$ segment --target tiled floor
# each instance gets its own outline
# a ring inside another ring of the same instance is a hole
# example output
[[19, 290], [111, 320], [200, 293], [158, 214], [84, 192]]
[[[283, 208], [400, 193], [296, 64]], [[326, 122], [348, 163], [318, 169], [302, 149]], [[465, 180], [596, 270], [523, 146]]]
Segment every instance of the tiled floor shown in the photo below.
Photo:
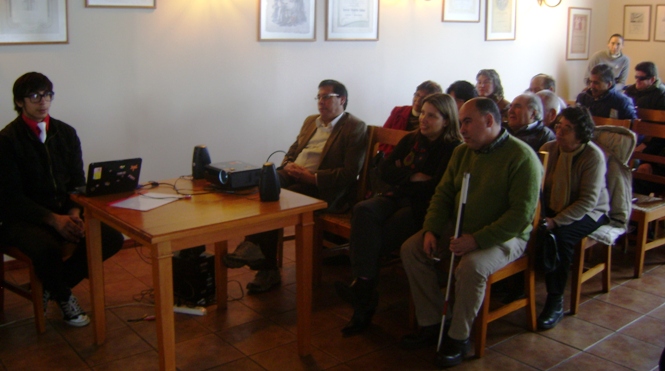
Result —
[[[243, 297], [240, 288], [253, 278], [253, 273], [246, 269], [229, 270], [229, 296], [239, 299], [229, 302], [227, 310], [217, 312], [212, 305], [204, 317], [176, 314], [177, 367], [181, 370], [368, 370], [433, 369], [434, 349], [403, 351], [396, 346], [400, 337], [410, 331], [408, 324], [408, 289], [405, 276], [398, 265], [382, 269], [380, 306], [370, 331], [358, 336], [342, 338], [340, 331], [353, 311], [334, 294], [333, 281], [349, 279], [349, 265], [326, 265], [323, 282], [315, 291], [313, 322], [313, 354], [305, 359], [297, 356], [295, 340], [295, 254], [292, 240], [286, 244], [282, 286], [273, 292]], [[469, 358], [456, 370], [657, 370], [658, 359], [665, 344], [665, 268], [665, 247], [647, 252], [646, 274], [640, 279], [632, 279], [633, 250], [625, 254], [616, 247], [613, 256], [613, 287], [609, 294], [601, 294], [599, 278], [584, 284], [583, 301], [578, 315], [566, 317], [554, 330], [534, 333], [526, 331], [526, 315], [521, 311], [490, 324], [486, 356], [481, 359]], [[126, 322], [130, 319], [153, 313], [152, 307], [136, 305], [134, 298], [151, 286], [151, 270], [134, 249], [126, 249], [105, 263], [108, 341], [102, 346], [93, 345], [92, 327], [70, 328], [59, 320], [58, 309], [51, 304], [48, 315], [47, 332], [41, 336], [35, 332], [31, 303], [7, 292], [4, 315], [0, 314], [0, 370], [157, 370], [156, 333], [153, 322]], [[86, 280], [74, 290], [83, 306], [90, 307]], [[26, 270], [8, 271], [17, 282], [27, 282]], [[538, 280], [538, 310], [544, 302], [544, 285]]]

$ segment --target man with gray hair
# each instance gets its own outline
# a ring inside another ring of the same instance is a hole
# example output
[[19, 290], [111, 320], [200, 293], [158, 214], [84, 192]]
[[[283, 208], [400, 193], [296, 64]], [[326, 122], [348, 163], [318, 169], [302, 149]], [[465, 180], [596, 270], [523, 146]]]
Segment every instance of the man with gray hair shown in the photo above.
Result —
[[563, 107], [561, 105], [560, 98], [556, 94], [551, 91], [547, 90], [542, 90], [535, 94], [541, 99], [543, 107], [543, 114], [542, 121], [544, 125], [553, 130], [553, 124], [557, 116]]
[[543, 113], [543, 106], [541, 100], [534, 93], [523, 93], [515, 98], [511, 104], [508, 114], [508, 123], [507, 128], [509, 133], [528, 144], [533, 150], [537, 152], [543, 144], [556, 138], [554, 132], [544, 125], [542, 121]]
[[592, 68], [589, 78], [589, 87], [577, 96], [576, 102], [577, 104], [588, 108], [592, 116], [617, 119], [633, 119], [637, 118], [634, 105], [631, 99], [615, 88], [615, 79], [612, 67], [604, 64], [599, 64]]

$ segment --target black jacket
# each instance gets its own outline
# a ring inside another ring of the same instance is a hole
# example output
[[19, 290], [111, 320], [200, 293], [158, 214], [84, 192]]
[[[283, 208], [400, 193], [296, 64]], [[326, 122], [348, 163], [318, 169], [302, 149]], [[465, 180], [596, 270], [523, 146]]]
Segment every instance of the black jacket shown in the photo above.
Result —
[[656, 80], [655, 83], [650, 86], [646, 89], [641, 91], [636, 88], [635, 85], [631, 85], [626, 88], [625, 93], [628, 96], [633, 100], [636, 107], [639, 108], [661, 110], [665, 110], [665, 85], [662, 84], [660, 80]]
[[65, 214], [76, 205], [69, 199], [69, 194], [77, 187], [85, 185], [85, 179], [80, 141], [74, 128], [65, 123], [51, 117], [45, 144], [41, 142], [30, 129], [20, 115], [0, 132], [0, 223], [21, 220], [39, 225], [50, 212]]

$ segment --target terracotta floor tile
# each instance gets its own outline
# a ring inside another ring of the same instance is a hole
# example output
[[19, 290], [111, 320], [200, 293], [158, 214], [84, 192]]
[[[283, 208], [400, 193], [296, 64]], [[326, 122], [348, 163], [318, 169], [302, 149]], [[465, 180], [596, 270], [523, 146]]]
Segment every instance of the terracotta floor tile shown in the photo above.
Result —
[[645, 316], [625, 327], [618, 332], [621, 334], [632, 337], [661, 348], [665, 347], [665, 321], [648, 316]]
[[54, 345], [67, 346], [65, 339], [60, 334], [47, 324], [47, 331], [43, 334], [38, 334], [36, 330], [33, 322], [26, 322], [18, 324], [0, 328], [0, 360], [13, 355], [20, 351], [24, 351], [32, 353], [39, 352], [41, 348], [46, 348]]
[[619, 286], [607, 293], [597, 297], [598, 300], [603, 301], [637, 312], [645, 314], [665, 303], [665, 297], [660, 297], [624, 286]]
[[134, 370], [148, 371], [155, 370], [155, 371], [159, 370], [159, 358], [156, 350], [151, 350], [146, 352], [138, 354], [125, 358], [93, 367], [93, 370], [98, 371]]
[[249, 358], [242, 358], [235, 361], [227, 363], [223, 365], [217, 366], [209, 369], [209, 371], [261, 371], [265, 370], [265, 369]]
[[[312, 314], [311, 321], [312, 319], [312, 334], [316, 334], [322, 332], [335, 328], [340, 328], [346, 324], [348, 320], [339, 316], [332, 311], [323, 309], [319, 310], [315, 310]], [[297, 313], [295, 309], [284, 313], [269, 317], [269, 319], [281, 326], [291, 333], [296, 334], [297, 332]]]
[[205, 336], [189, 340], [179, 344], [176, 347], [176, 365], [179, 370], [186, 371], [204, 370], [221, 365], [243, 358], [243, 354], [237, 349], [226, 342], [215, 334], [211, 334]]
[[577, 349], [560, 343], [543, 336], [536, 333], [527, 332], [505, 341], [491, 348], [493, 350], [539, 369], [548, 369], [566, 360], [580, 352]]
[[106, 340], [103, 345], [94, 345], [94, 338], [91, 330], [87, 335], [81, 335], [70, 333], [65, 335], [73, 348], [90, 366], [94, 366], [107, 363], [148, 351], [154, 349], [128, 327], [111, 330], [108, 330]]
[[605, 328], [583, 320], [573, 316], [565, 316], [563, 320], [554, 328], [546, 331], [540, 331], [539, 334], [562, 343], [578, 349], [583, 350], [593, 345], [599, 341], [613, 334], [614, 332]]
[[661, 273], [658, 274], [650, 273], [644, 275], [639, 279], [634, 279], [626, 282], [623, 286], [662, 297], [665, 297], [665, 292], [662, 290], [665, 286], [665, 274]]
[[88, 365], [81, 359], [73, 349], [63, 344], [51, 344], [51, 345], [40, 347], [37, 353], [30, 351], [17, 351], [8, 356], [2, 357], [2, 362], [7, 369], [14, 370], [82, 370], [89, 369]]
[[648, 313], [649, 316], [657, 318], [663, 320], [665, 320], [665, 305], [661, 305], [661, 306]]
[[211, 306], [207, 308], [207, 313], [205, 316], [195, 317], [195, 320], [214, 332], [224, 330], [236, 326], [261, 319], [263, 317], [253, 310], [238, 301], [227, 302], [227, 309], [217, 310], [217, 306]]
[[622, 334], [615, 334], [586, 351], [587, 352], [635, 370], [651, 370], [657, 366], [660, 355], [663, 349]]
[[630, 310], [599, 300], [594, 299], [580, 305], [579, 311], [576, 316], [578, 318], [615, 331], [634, 321], [642, 315], [640, 313]]
[[614, 363], [587, 353], [580, 353], [580, 354], [562, 363], [551, 369], [553, 371], [624, 371], [630, 370], [629, 369]]
[[312, 349], [312, 354], [306, 357], [299, 357], [296, 343], [290, 343], [267, 351], [253, 355], [250, 358], [267, 370], [273, 370], [277, 371], [286, 370], [292, 371], [303, 370], [323, 370], [340, 364], [339, 360], [317, 349]]
[[372, 369], [379, 370], [414, 370], [433, 369], [434, 354], [428, 359], [424, 359], [419, 357], [415, 357], [411, 352], [402, 350], [394, 346], [382, 349], [370, 353], [347, 362], [347, 365], [356, 370], [368, 370]]
[[261, 352], [292, 342], [296, 340], [296, 336], [279, 326], [265, 319], [233, 327], [218, 333], [223, 339], [238, 349], [246, 355], [252, 355]]
[[484, 357], [480, 358], [473, 358], [465, 359], [461, 365], [451, 368], [451, 370], [462, 371], [532, 371], [536, 369], [519, 361], [499, 353], [491, 350], [487, 350]]
[[349, 337], [343, 337], [339, 328], [324, 332], [312, 336], [312, 344], [344, 362], [354, 359], [366, 354], [389, 346], [395, 339], [388, 339], [384, 336], [378, 335], [371, 331], [367, 331], [361, 334]]

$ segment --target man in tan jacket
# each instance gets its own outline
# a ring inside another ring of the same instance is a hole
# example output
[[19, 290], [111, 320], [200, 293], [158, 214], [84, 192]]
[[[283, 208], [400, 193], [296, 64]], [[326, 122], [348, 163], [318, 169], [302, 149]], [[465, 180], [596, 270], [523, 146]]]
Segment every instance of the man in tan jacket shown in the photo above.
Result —
[[[363, 162], [367, 145], [367, 131], [365, 123], [345, 110], [348, 102], [348, 94], [344, 85], [334, 80], [324, 80], [319, 84], [317, 98], [319, 114], [310, 116], [305, 119], [297, 139], [289, 149], [278, 172], [281, 187], [327, 201], [329, 212], [344, 212], [351, 206], [348, 199], [349, 192], [355, 183]], [[226, 267], [237, 268], [247, 265], [252, 269], [258, 270], [254, 280], [246, 286], [250, 292], [265, 292], [281, 283], [281, 277], [276, 264], [278, 229], [249, 236], [236, 248], [235, 252], [224, 257]]]

